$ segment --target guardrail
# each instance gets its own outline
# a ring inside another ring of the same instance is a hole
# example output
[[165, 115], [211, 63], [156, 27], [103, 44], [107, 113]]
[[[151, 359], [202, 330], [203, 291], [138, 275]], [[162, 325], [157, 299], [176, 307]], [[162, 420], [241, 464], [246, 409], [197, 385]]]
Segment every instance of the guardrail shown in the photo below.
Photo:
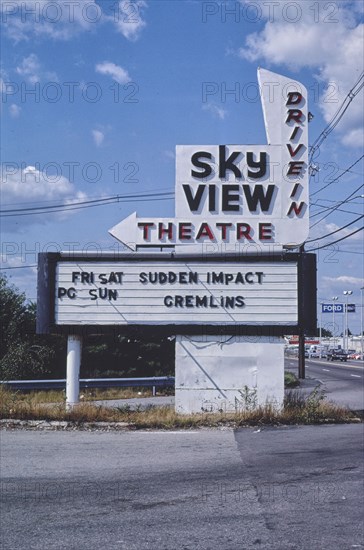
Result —
[[[174, 386], [176, 378], [165, 376], [163, 377], [126, 378], [106, 378], [80, 379], [80, 389], [100, 388], [123, 387], [152, 387], [154, 396], [156, 387], [163, 387]], [[20, 390], [29, 390], [66, 389], [66, 379], [57, 379], [55, 380], [23, 380], [1, 381], [2, 385], [11, 389]]]

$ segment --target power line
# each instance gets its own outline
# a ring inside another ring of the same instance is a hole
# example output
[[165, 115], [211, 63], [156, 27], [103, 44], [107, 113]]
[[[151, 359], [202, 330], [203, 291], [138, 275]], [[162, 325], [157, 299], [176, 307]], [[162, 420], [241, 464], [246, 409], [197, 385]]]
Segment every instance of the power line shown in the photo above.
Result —
[[[322, 208], [321, 210], [310, 216], [311, 218], [316, 215], [318, 215], [323, 212], [330, 208], [325, 205], [323, 205], [316, 203], [311, 206], [317, 206]], [[347, 213], [349, 214], [356, 215], [359, 213], [357, 212], [340, 208], [335, 209], [339, 212]]]
[[[120, 202], [143, 202], [147, 199], [130, 199], [128, 200], [122, 200], [124, 201], [114, 200], [106, 203], [98, 204], [94, 204], [83, 206], [77, 206], [66, 208], [62, 208], [56, 209], [51, 211], [51, 213], [60, 212], [65, 212], [95, 207], [104, 206]], [[0, 214], [0, 217], [16, 217], [33, 215], [42, 214], [46, 214], [48, 211], [42, 211], [40, 212], [30, 212], [15, 214], [4, 215]], [[174, 197], [160, 197], [158, 198], [151, 198], [147, 200], [151, 202], [156, 201], [170, 200]]]
[[66, 204], [61, 204], [49, 206], [33, 207], [24, 208], [16, 209], [6, 209], [0, 211], [4, 216], [8, 215], [13, 214], [17, 215], [18, 212], [22, 212], [27, 211], [36, 213], [36, 211], [50, 211], [57, 208], [65, 208], [65, 209], [74, 205], [84, 205], [93, 203], [98, 204], [108, 201], [114, 201], [117, 197], [110, 197], [108, 198], [91, 200], [87, 201], [82, 201]]
[[308, 252], [310, 252], [322, 249], [333, 245], [346, 239], [363, 230], [364, 228], [364, 226], [356, 230], [344, 237], [343, 237], [325, 245], [311, 249], [308, 250]]
[[360, 82], [364, 79], [364, 73], [362, 73], [357, 81], [353, 87], [349, 92], [345, 98], [337, 111], [329, 123], [319, 135], [314, 142], [310, 149], [309, 162], [311, 163], [314, 154], [323, 142], [339, 123], [351, 103], [355, 97], [364, 86], [364, 82]]
[[348, 227], [358, 221], [364, 217], [364, 214], [354, 220], [350, 222], [344, 226], [333, 231], [325, 235], [318, 237], [317, 238], [305, 241], [305, 243], [315, 242], [317, 241], [328, 237], [347, 228]]
[[[20, 201], [12, 202], [7, 202], [5, 206], [10, 206], [15, 205], [17, 206], [26, 205], [27, 208], [33, 205], [46, 204], [50, 204], [51, 206], [57, 206], [57, 204], [53, 205], [49, 203], [55, 203], [58, 199], [41, 200], [39, 199], [35, 201], [30, 201], [18, 202]], [[148, 194], [163, 193], [169, 194], [175, 192], [165, 187], [164, 188], [160, 187], [161, 188], [156, 188], [152, 191], [148, 192]], [[89, 200], [99, 199], [104, 200], [109, 197], [97, 196], [92, 196]], [[69, 200], [70, 201], [74, 200], [74, 196], [69, 195], [62, 198], [65, 201]], [[122, 196], [134, 196], [134, 194], [127, 194], [125, 195], [119, 195]], [[118, 194], [114, 196], [119, 196]]]
[[119, 202], [136, 202], [170, 200], [174, 197], [174, 192], [167, 193], [150, 193], [142, 195], [141, 194], [129, 195], [117, 195], [100, 199], [96, 199], [87, 201], [81, 201], [68, 204], [59, 204], [51, 206], [36, 207], [17, 209], [0, 210], [0, 216], [3, 217], [24, 216], [29, 215], [43, 214], [49, 212], [53, 213], [62, 211], [66, 212], [72, 210], [87, 208], [98, 206], [103, 206]]
[[[350, 203], [353, 205], [362, 205], [363, 203], [362, 201], [358, 202], [354, 202], [354, 200], [355, 198], [359, 198], [363, 199], [364, 197], [364, 195], [358, 195], [358, 197], [354, 197], [350, 200]], [[333, 203], [337, 203], [337, 200], [330, 199], [326, 198], [321, 198], [317, 200], [319, 200], [323, 202]], [[317, 205], [321, 206], [326, 207], [326, 205], [319, 205], [319, 203], [317, 202], [311, 202], [310, 204], [313, 206]]]
[[364, 252], [354, 251], [339, 249], [334, 252], [336, 253], [345, 253], [359, 255], [364, 255]]
[[350, 169], [360, 162], [364, 157], [364, 153], [359, 159], [354, 162], [351, 166], [342, 172], [339, 176], [332, 180], [323, 187], [313, 193], [310, 194], [311, 198], [312, 197], [319, 193], [329, 186], [336, 182], [346, 173], [350, 171]]
[[[311, 230], [314, 227], [324, 219], [334, 212], [336, 210], [343, 204], [349, 201], [350, 198], [362, 188], [364, 187], [364, 184], [361, 184], [358, 188], [353, 191], [350, 195], [343, 200], [337, 203], [336, 206], [331, 207], [327, 207], [326, 210], [330, 210], [332, 211], [325, 215], [316, 222], [311, 226]], [[311, 217], [311, 218], [316, 217], [316, 216], [321, 214], [322, 212], [323, 211], [315, 213]]]
[[8, 270], [19, 269], [32, 268], [37, 267], [37, 264], [31, 264], [33, 265], [19, 266], [5, 267], [1, 267], [0, 270]]
[[175, 194], [171, 190], [170, 192], [156, 193], [137, 194], [121, 195], [117, 195], [84, 201], [80, 201], [66, 204], [64, 203], [49, 206], [33, 207], [23, 208], [19, 209], [15, 209], [1, 210], [0, 212], [7, 213], [13, 213], [26, 211], [49, 210], [62, 207], [62, 208], [66, 208], [71, 207], [74, 205], [84, 205], [94, 203], [101, 203], [107, 201], [140, 198], [140, 197], [144, 198], [164, 196], [164, 195]]

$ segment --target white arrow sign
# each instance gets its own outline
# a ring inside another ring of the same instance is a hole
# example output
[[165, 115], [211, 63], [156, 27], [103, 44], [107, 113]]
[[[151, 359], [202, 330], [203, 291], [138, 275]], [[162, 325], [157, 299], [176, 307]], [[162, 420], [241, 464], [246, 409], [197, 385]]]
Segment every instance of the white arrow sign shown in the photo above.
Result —
[[243, 244], [259, 243], [264, 244], [271, 241], [272, 235], [272, 225], [269, 221], [249, 220], [249, 223], [242, 220], [236, 221], [229, 218], [214, 218], [207, 221], [204, 217], [195, 218], [191, 220], [172, 218], [138, 218], [135, 212], [108, 231], [111, 235], [133, 250], [138, 246], [165, 246], [212, 243]]
[[109, 231], [113, 236], [131, 248], [142, 245], [156, 246], [201, 244], [206, 242], [221, 243], [246, 243], [279, 245], [287, 247], [297, 247], [307, 239], [309, 228], [308, 195], [308, 140], [307, 91], [300, 83], [259, 68], [258, 74], [268, 145], [189, 145], [176, 147], [175, 217], [168, 219], [139, 219], [135, 212]]

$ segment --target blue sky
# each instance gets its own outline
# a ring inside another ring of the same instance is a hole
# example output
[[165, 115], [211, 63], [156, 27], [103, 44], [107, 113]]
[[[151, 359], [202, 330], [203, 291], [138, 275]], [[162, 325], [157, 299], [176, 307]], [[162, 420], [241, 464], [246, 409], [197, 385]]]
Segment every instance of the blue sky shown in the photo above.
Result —
[[[332, 118], [363, 71], [363, 4], [359, 1], [325, 2], [295, 1], [264, 2], [252, 1], [220, 2], [155, 0], [134, 2], [125, 1], [61, 0], [54, 2], [43, 0], [14, 1], [2, 3], [2, 59], [1, 74], [2, 110], [2, 209], [60, 205], [118, 195], [173, 191], [175, 182], [175, 146], [179, 144], [264, 144], [266, 140], [260, 100], [257, 96], [257, 67], [261, 66], [302, 82], [309, 89], [309, 109], [315, 116], [309, 127], [311, 144]], [[36, 267], [36, 251], [67, 249], [69, 242], [77, 249], [114, 247], [116, 241], [107, 233], [110, 228], [136, 210], [140, 216], [173, 216], [174, 200], [168, 195], [165, 200], [124, 202], [66, 212], [43, 213], [39, 215], [2, 217], [2, 265], [13, 282], [33, 300], [36, 295]], [[309, 239], [321, 237], [351, 223], [362, 214], [363, 146], [363, 93], [362, 89], [352, 101], [337, 127], [323, 142], [314, 159], [317, 172], [311, 183], [311, 205], [312, 225], [329, 212], [322, 209], [353, 197], [312, 228]], [[357, 304], [357, 314], [350, 314], [349, 328], [357, 333], [360, 327], [360, 289], [363, 285], [363, 234], [359, 232], [339, 243], [318, 252], [318, 296], [320, 301], [330, 301], [335, 294], [341, 298], [343, 290], [353, 290], [352, 302]], [[360, 220], [331, 236], [317, 241], [317, 245], [327, 244], [362, 227]], [[207, 83], [213, 83], [216, 93], [203, 97]], [[356, 165], [336, 182], [329, 183], [357, 161]], [[236, 95], [223, 92], [236, 89]], [[322, 321], [329, 327], [331, 319]]]

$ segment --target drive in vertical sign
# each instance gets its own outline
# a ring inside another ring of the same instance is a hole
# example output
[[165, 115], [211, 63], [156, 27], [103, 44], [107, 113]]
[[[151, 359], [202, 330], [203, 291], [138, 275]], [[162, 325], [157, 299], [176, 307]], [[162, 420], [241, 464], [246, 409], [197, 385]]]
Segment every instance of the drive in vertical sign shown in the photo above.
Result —
[[[308, 137], [307, 90], [301, 83], [259, 68], [258, 73], [268, 145], [228, 145], [176, 146], [176, 215], [178, 219], [206, 220], [225, 219], [223, 238], [229, 233], [239, 242], [261, 242], [266, 241], [288, 247], [298, 246], [306, 240], [309, 228], [308, 195]], [[235, 229], [237, 223], [244, 224], [244, 229], [237, 233]]]

